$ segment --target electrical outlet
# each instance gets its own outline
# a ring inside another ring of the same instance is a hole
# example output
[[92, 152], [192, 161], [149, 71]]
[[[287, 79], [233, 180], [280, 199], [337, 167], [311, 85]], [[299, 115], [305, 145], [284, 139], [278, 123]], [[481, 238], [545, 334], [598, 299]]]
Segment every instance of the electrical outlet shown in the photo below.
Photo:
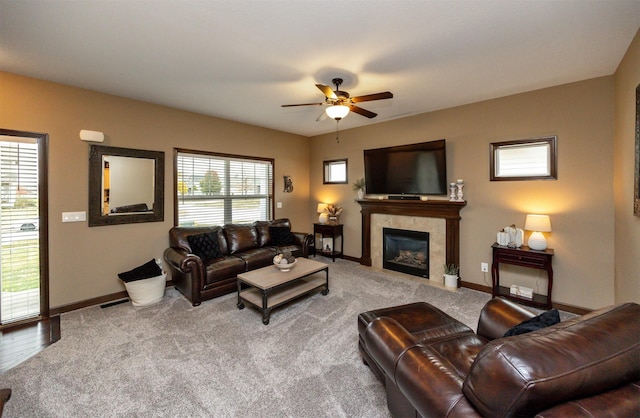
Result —
[[481, 263], [481, 271], [484, 272], [488, 272], [488, 263], [483, 263], [485, 262]]

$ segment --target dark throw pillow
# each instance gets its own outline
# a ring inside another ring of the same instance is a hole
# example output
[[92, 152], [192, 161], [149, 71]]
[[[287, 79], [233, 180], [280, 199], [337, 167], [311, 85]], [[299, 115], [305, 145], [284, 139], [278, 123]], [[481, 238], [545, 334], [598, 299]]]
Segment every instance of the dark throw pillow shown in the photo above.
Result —
[[294, 235], [293, 235], [288, 227], [269, 227], [269, 232], [273, 245], [279, 246], [290, 245], [294, 243], [295, 241]]
[[527, 333], [559, 323], [560, 319], [558, 309], [553, 309], [542, 313], [532, 318], [522, 322], [509, 330], [504, 335], [504, 337], [512, 336]]
[[191, 248], [192, 253], [201, 258], [205, 263], [216, 258], [222, 257], [221, 256], [216, 232], [209, 232], [201, 234], [188, 236], [187, 239]]
[[118, 276], [122, 281], [126, 282], [130, 282], [149, 278], [159, 276], [163, 273], [160, 268], [154, 259], [153, 259], [148, 262], [129, 271], [123, 273], [119, 273]]

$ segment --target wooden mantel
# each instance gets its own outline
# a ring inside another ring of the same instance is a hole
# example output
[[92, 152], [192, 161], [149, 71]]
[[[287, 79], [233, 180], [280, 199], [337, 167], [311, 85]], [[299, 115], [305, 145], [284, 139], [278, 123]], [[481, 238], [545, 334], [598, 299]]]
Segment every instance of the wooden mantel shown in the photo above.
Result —
[[372, 266], [371, 251], [371, 214], [382, 214], [434, 218], [444, 218], [446, 222], [446, 263], [460, 265], [459, 258], [459, 224], [461, 219], [460, 211], [466, 205], [466, 201], [456, 202], [445, 200], [430, 200], [426, 201], [416, 200], [394, 200], [362, 199], [356, 201], [361, 205], [362, 221], [362, 256], [359, 263], [368, 266]]

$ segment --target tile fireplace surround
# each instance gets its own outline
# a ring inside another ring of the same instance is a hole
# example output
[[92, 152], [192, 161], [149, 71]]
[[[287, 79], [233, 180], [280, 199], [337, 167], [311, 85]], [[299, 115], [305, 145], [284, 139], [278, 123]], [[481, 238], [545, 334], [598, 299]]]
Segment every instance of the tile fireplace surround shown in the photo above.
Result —
[[459, 265], [459, 234], [460, 210], [465, 206], [467, 202], [451, 202], [447, 200], [431, 200], [427, 201], [362, 199], [357, 201], [361, 206], [362, 220], [362, 251], [361, 264], [382, 269], [382, 254], [383, 250], [382, 237], [382, 227], [430, 232], [429, 278], [440, 283], [444, 271], [442, 265], [453, 263]]

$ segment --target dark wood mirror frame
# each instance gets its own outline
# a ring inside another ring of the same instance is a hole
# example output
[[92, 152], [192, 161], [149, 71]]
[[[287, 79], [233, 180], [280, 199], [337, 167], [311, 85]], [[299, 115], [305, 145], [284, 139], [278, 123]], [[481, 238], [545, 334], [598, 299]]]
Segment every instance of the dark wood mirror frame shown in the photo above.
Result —
[[[95, 145], [90, 145], [89, 168], [89, 216], [88, 223], [90, 227], [95, 226], [113, 225], [133, 223], [152, 222], [164, 221], [164, 152], [132, 149]], [[154, 177], [154, 199], [153, 210], [148, 213], [138, 213], [110, 215], [103, 215], [102, 182], [103, 156], [114, 156], [149, 159], [153, 159], [155, 164]]]
[[638, 85], [636, 89], [636, 112], [635, 135], [635, 151], [634, 186], [634, 215], [640, 218], [640, 85]]

